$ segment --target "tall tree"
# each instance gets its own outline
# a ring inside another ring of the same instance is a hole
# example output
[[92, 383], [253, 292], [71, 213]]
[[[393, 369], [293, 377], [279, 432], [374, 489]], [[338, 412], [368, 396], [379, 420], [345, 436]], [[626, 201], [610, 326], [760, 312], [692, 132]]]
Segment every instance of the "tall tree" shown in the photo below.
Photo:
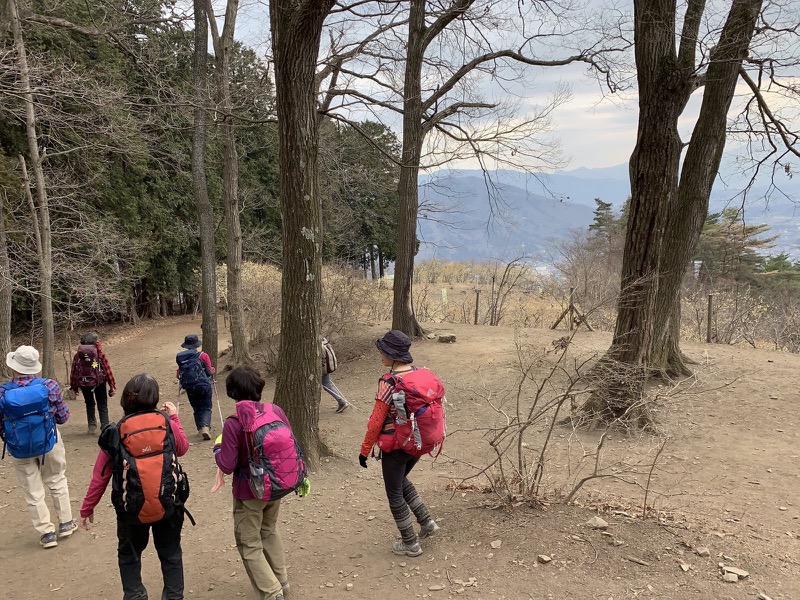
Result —
[[[14, 40], [20, 80], [20, 89], [25, 108], [25, 124], [28, 147], [28, 154], [33, 172], [33, 187], [35, 188], [36, 202], [30, 196], [32, 216], [37, 236], [37, 249], [39, 257], [39, 267], [42, 328], [42, 353], [43, 375], [47, 377], [54, 377], [54, 329], [52, 295], [52, 247], [49, 204], [44, 173], [38, 139], [37, 122], [28, 60], [19, 12], [16, 0], [8, 0], [7, 9], [9, 13]], [[31, 181], [27, 174], [25, 158], [20, 157], [24, 175], [24, 185], [27, 193], [31, 193]]]
[[[359, 102], [397, 112], [403, 119], [401, 169], [398, 181], [397, 245], [392, 326], [414, 337], [422, 332], [413, 311], [412, 291], [417, 222], [420, 210], [418, 184], [419, 169], [442, 165], [455, 159], [476, 158], [485, 174], [487, 187], [492, 188], [490, 171], [503, 165], [526, 169], [559, 164], [558, 146], [548, 137], [549, 113], [568, 96], [564, 89], [557, 89], [548, 103], [522, 116], [510, 104], [482, 98], [477, 90], [481, 80], [523, 79], [529, 66], [554, 67], [581, 61], [605, 71], [604, 55], [615, 50], [582, 34], [567, 39], [557, 26], [551, 29], [551, 6], [514, 4], [513, 10], [501, 0], [455, 0], [443, 4], [412, 0], [407, 3], [379, 5], [385, 11], [371, 35], [385, 30], [377, 39], [364, 38], [363, 46], [355, 45], [357, 64], [344, 66], [342, 62], [352, 59], [353, 47], [329, 58], [322, 73], [330, 77], [321, 110], [342, 119], [332, 98], [341, 98], [343, 108]], [[492, 195], [494, 212], [503, 204], [498, 193]], [[527, 28], [530, 21], [540, 25], [534, 34]], [[369, 82], [368, 87], [354, 84], [360, 78]], [[485, 36], [487, 27], [496, 32], [497, 36]], [[538, 59], [539, 53], [561, 58]], [[397, 31], [407, 26], [405, 40]]]
[[[727, 133], [727, 117], [742, 66], [756, 31], [763, 0], [733, 0], [720, 29], [701, 36], [701, 26], [710, 22], [705, 0], [689, 0], [682, 18], [682, 31], [677, 36], [678, 6], [674, 0], [634, 0], [635, 55], [639, 90], [639, 117], [637, 143], [630, 161], [631, 193], [616, 326], [608, 357], [640, 380], [650, 374], [677, 376], [689, 373], [679, 346], [680, 314], [680, 286], [705, 221], [711, 189], [720, 164]], [[586, 409], [611, 420], [627, 413], [636, 399], [636, 384], [606, 395], [614, 400], [609, 402], [597, 393]], [[701, 109], [688, 144], [682, 143], [677, 126], [692, 92], [704, 87]], [[707, 38], [715, 41], [710, 51], [704, 44]], [[682, 149], [686, 146], [686, 154], [681, 166]]]
[[316, 466], [320, 453], [320, 441], [318, 425], [321, 372], [320, 322], [322, 235], [321, 206], [317, 173], [319, 136], [315, 90], [315, 74], [323, 23], [334, 4], [333, 0], [272, 0], [269, 5], [279, 133], [280, 202], [283, 226], [281, 337], [275, 395], [275, 401], [285, 408], [310, 464]]
[[[0, 356], [10, 351], [12, 302], [11, 270], [8, 249], [8, 243], [6, 231], [6, 188], [0, 179]], [[2, 175], [4, 165], [0, 164], [0, 175]], [[4, 161], [4, 157], [0, 156], [0, 161]]]
[[227, 0], [223, 28], [220, 34], [211, 0], [206, 0], [206, 8], [215, 54], [217, 93], [217, 110], [221, 121], [220, 126], [223, 150], [223, 199], [225, 214], [227, 241], [227, 288], [228, 308], [231, 320], [232, 362], [238, 364], [251, 362], [246, 331], [241, 275], [242, 261], [242, 237], [239, 213], [240, 209], [238, 189], [239, 166], [234, 125], [234, 119], [230, 80], [231, 56], [234, 50], [234, 32], [239, 4], [238, 0]]
[[208, 81], [208, 25], [205, 0], [194, 0], [194, 40], [193, 73], [194, 123], [192, 146], [192, 183], [199, 224], [201, 259], [201, 288], [203, 348], [209, 355], [215, 367], [217, 363], [218, 349], [216, 258], [214, 215], [213, 207], [209, 197], [206, 173], [206, 157]]

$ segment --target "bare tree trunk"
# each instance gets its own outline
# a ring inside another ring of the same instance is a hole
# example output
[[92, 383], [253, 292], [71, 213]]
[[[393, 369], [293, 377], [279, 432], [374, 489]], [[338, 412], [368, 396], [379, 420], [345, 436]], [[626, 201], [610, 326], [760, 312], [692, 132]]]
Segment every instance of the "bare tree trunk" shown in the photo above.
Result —
[[318, 190], [317, 157], [319, 140], [315, 92], [315, 73], [323, 21], [333, 5], [332, 0], [271, 0], [270, 17], [275, 74], [277, 112], [279, 125], [279, 162], [281, 211], [283, 227], [281, 337], [275, 395], [275, 402], [284, 407], [310, 464], [317, 465], [322, 447], [318, 428], [321, 377], [320, 334], [322, 223], [322, 201]]
[[[714, 178], [718, 170], [725, 141], [727, 111], [730, 106], [742, 60], [746, 56], [763, 0], [734, 0], [717, 47], [713, 48], [704, 81], [699, 81], [695, 59], [705, 0], [688, 0], [680, 41], [676, 50], [676, 3], [671, 0], [635, 0], [635, 44], [640, 110], [637, 144], [630, 163], [632, 196], [626, 236], [618, 316], [613, 341], [606, 358], [617, 362], [609, 367], [614, 374], [583, 408], [605, 420], [620, 418], [639, 420], [630, 413], [644, 378], [649, 375], [670, 376], [690, 373], [679, 348], [681, 283], [704, 222]], [[701, 112], [694, 129], [678, 183], [682, 145], [676, 127], [692, 91], [705, 83]], [[598, 371], [610, 362], [601, 360]]]
[[424, 134], [422, 119], [422, 89], [421, 76], [425, 47], [424, 43], [425, 29], [425, 0], [411, 0], [409, 18], [404, 82], [403, 113], [403, 143], [400, 175], [398, 185], [397, 246], [394, 285], [392, 329], [399, 329], [411, 337], [417, 337], [424, 332], [415, 317], [412, 303], [414, 260], [417, 248], [416, 236], [418, 209], [418, 177]]
[[375, 253], [375, 248], [373, 245], [369, 245], [369, 250], [370, 272], [371, 278], [373, 281], [377, 279], [376, 258]]
[[753, 36], [756, 22], [763, 0], [734, 0], [717, 46], [712, 50], [700, 114], [692, 134], [681, 173], [675, 208], [669, 212], [664, 242], [664, 258], [659, 287], [656, 313], [669, 315], [665, 320], [657, 320], [651, 362], [669, 376], [685, 376], [691, 373], [680, 349], [681, 285], [706, 219], [711, 191], [721, 160], [726, 139], [727, 117], [739, 76], [739, 71]]
[[230, 56], [233, 49], [233, 37], [238, 8], [238, 0], [228, 0], [222, 34], [219, 33], [210, 0], [206, 1], [206, 9], [215, 49], [218, 111], [221, 116], [220, 128], [223, 147], [223, 193], [227, 238], [227, 297], [232, 343], [232, 364], [251, 363], [246, 330], [241, 276], [242, 262], [242, 239], [238, 200], [238, 157], [236, 148], [230, 85]]
[[54, 325], [52, 305], [52, 252], [49, 208], [41, 157], [37, 139], [36, 119], [26, 51], [16, 0], [8, 0], [8, 6], [20, 73], [20, 87], [25, 105], [26, 125], [26, 132], [28, 147], [37, 195], [39, 223], [39, 234], [41, 238], [41, 250], [39, 258], [40, 268], [40, 289], [42, 324], [42, 352], [43, 376], [54, 377]]
[[216, 369], [218, 353], [217, 301], [216, 292], [216, 257], [214, 217], [213, 207], [209, 198], [205, 167], [205, 153], [207, 129], [207, 113], [206, 109], [208, 81], [208, 23], [205, 8], [205, 0], [194, 0], [194, 40], [193, 73], [194, 123], [192, 146], [192, 181], [194, 196], [198, 214], [201, 256], [201, 275], [202, 333], [203, 350], [208, 354]]
[[0, 189], [0, 356], [5, 356], [10, 350], [10, 343], [12, 304], [11, 272], [8, 251], [7, 239], [5, 221], [5, 191]]

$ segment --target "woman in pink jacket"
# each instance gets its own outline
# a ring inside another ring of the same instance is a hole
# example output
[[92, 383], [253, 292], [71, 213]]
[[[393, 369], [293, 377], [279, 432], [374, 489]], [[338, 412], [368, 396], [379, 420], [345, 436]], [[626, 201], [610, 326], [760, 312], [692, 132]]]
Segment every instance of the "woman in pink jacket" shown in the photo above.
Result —
[[[186, 455], [189, 445], [174, 404], [170, 402], [164, 402], [159, 413], [159, 387], [155, 379], [148, 374], [138, 374], [125, 385], [120, 402], [126, 417], [116, 427], [114, 423], [104, 429], [99, 442], [102, 449], [98, 453], [91, 480], [80, 510], [82, 528], [88, 530], [94, 521], [94, 510], [102, 497], [112, 476], [116, 477], [112, 497], [117, 516], [118, 562], [124, 595], [122, 600], [138, 600], [148, 597], [141, 576], [141, 555], [147, 544], [152, 530], [154, 545], [160, 560], [164, 583], [161, 599], [166, 600], [184, 600], [184, 580], [182, 560], [181, 533], [184, 517], [181, 503], [165, 504], [161, 497], [149, 498], [145, 489], [159, 490], [159, 485], [149, 486], [144, 483], [140, 486], [144, 500], [137, 515], [132, 515], [131, 507], [125, 503], [132, 499], [117, 493], [128, 470], [121, 468], [120, 456], [137, 456], [132, 461], [143, 481], [149, 474], [142, 464], [151, 458], [165, 464], [175, 464], [167, 480], [177, 480], [175, 494], [180, 496], [183, 489], [188, 496], [188, 484], [177, 460], [164, 460], [163, 454], [168, 452], [180, 456]], [[136, 455], [135, 443], [130, 442], [138, 437], [147, 440], [137, 446], [146, 445], [148, 452]]]

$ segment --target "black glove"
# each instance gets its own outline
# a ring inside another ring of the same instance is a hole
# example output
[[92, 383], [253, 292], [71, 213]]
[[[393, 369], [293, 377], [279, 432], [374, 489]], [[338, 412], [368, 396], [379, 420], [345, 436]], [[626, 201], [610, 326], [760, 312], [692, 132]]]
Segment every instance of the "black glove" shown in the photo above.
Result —
[[359, 457], [359, 463], [363, 468], [367, 468], [367, 456], [360, 454]]

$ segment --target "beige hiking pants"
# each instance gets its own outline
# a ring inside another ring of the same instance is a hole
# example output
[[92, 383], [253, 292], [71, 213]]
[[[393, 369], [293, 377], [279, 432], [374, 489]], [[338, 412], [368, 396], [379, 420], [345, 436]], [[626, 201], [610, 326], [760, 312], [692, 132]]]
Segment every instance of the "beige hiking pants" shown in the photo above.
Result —
[[[73, 520], [66, 475], [66, 454], [61, 434], [57, 431], [57, 440], [52, 450], [45, 455], [44, 460], [40, 457], [22, 459], [12, 458], [13, 465], [27, 504], [29, 513], [35, 529], [40, 535], [55, 532], [59, 524]], [[49, 488], [59, 521], [55, 524], [51, 522], [51, 517], [45, 494], [45, 486]]]
[[283, 544], [277, 526], [280, 501], [266, 502], [259, 500], [239, 500], [234, 498], [233, 507], [235, 540], [246, 571], [258, 600], [272, 600], [282, 592], [281, 583], [288, 580]]

